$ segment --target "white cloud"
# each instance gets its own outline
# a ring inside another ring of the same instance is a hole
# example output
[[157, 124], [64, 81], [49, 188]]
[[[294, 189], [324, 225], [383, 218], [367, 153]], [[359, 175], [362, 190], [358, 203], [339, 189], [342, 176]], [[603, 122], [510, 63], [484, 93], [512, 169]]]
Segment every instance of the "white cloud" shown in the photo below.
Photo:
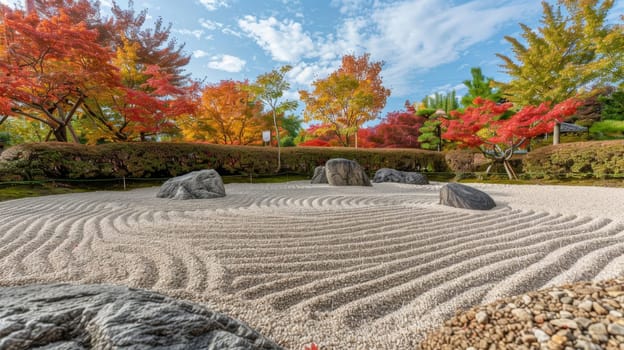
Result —
[[309, 57], [313, 56], [315, 47], [314, 43], [308, 34], [304, 32], [301, 24], [290, 20], [279, 21], [274, 17], [270, 17], [266, 19], [259, 19], [249, 15], [238, 21], [238, 25], [247, 35], [255, 40], [258, 45], [271, 55], [274, 60], [282, 62], [295, 62], [299, 60], [303, 57]]
[[230, 28], [232, 27], [227, 26], [222, 23], [202, 18], [200, 18], [199, 21], [200, 25], [204, 28], [211, 31], [219, 30], [224, 34], [236, 36], [236, 37], [240, 38], [244, 35], [232, 29]]
[[222, 33], [231, 35], [235, 36], [239, 38], [242, 38], [243, 34], [237, 31], [233, 30], [230, 28], [227, 27], [222, 29]]
[[198, 58], [206, 57], [210, 54], [208, 52], [201, 50], [197, 50], [193, 51], [193, 57]]
[[283, 98], [287, 100], [290, 100], [299, 101], [300, 96], [298, 92], [299, 91], [288, 90], [290, 91], [284, 91]]
[[197, 39], [200, 39], [204, 32], [203, 30], [199, 29], [195, 30], [185, 29], [178, 29], [174, 31], [180, 34], [188, 36], [193, 36]]
[[338, 7], [341, 13], [344, 14], [352, 13], [368, 9], [373, 5], [371, 0], [331, 0], [331, 6]]
[[310, 87], [312, 82], [318, 78], [322, 78], [330, 74], [336, 69], [338, 65], [337, 63], [324, 62], [309, 63], [301, 62], [294, 65], [292, 69], [287, 74], [288, 79], [298, 85], [308, 88]]
[[221, 23], [202, 18], [199, 19], [199, 24], [204, 28], [208, 30], [215, 30], [223, 27], [223, 24]]
[[372, 61], [381, 61], [385, 63], [382, 73], [385, 85], [393, 90], [393, 96], [405, 96], [414, 91], [420, 74], [430, 69], [453, 62], [460, 64], [464, 53], [474, 45], [496, 38], [501, 28], [527, 18], [527, 14], [537, 16], [541, 9], [538, 2], [527, 2], [523, 0], [473, 0], [460, 4], [452, 0], [401, 0], [384, 2], [377, 0], [332, 0], [332, 5], [341, 9], [345, 14], [333, 34], [311, 34], [299, 23], [290, 19], [279, 20], [274, 17], [262, 18], [247, 16], [237, 22], [239, 27], [276, 61], [293, 64], [293, 70], [287, 74], [292, 83], [308, 88], [313, 80], [324, 77], [338, 67], [342, 55], [370, 53]]
[[241, 71], [244, 67], [246, 65], [246, 61], [239, 58], [235, 56], [227, 55], [217, 55], [211, 57], [211, 61], [208, 63], [208, 67], [216, 70], [220, 70], [232, 73], [236, 73]]
[[227, 0], [199, 0], [199, 1], [204, 7], [210, 11], [213, 11], [221, 7], [229, 7], [229, 4]]
[[[383, 74], [385, 80], [391, 84], [395, 95], [402, 95], [412, 90], [410, 83], [418, 72], [456, 61], [461, 57], [463, 51], [478, 43], [494, 37], [502, 26], [517, 21], [530, 10], [539, 9], [539, 4], [528, 3], [521, 0], [513, 0], [502, 3], [491, 0], [474, 0], [457, 6], [447, 0], [406, 0], [375, 7], [371, 12], [368, 34], [356, 34], [346, 31], [351, 37], [343, 35], [343, 40], [354, 46], [359, 45], [365, 49], [360, 51], [370, 52], [373, 59], [386, 61]], [[343, 27], [359, 28], [358, 19], [346, 19]]]
[[439, 93], [449, 93], [454, 90], [455, 90], [456, 94], [464, 90], [467, 90], [467, 87], [462, 83], [463, 84], [458, 84], [454, 85], [450, 84], [447, 84], [440, 86], [434, 88], [433, 91]]

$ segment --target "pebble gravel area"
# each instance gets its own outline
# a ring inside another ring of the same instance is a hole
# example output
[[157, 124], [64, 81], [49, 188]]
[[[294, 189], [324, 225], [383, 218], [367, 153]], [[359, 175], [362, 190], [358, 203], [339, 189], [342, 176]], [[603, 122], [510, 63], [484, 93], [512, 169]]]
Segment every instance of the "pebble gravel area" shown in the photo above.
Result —
[[582, 282], [540, 290], [513, 297], [506, 298], [490, 304], [478, 306], [458, 313], [440, 328], [428, 334], [420, 346], [421, 350], [446, 349], [464, 349], [468, 350], [487, 349], [527, 349], [570, 350], [574, 349], [593, 350], [607, 349], [624, 350], [624, 277], [595, 283]]

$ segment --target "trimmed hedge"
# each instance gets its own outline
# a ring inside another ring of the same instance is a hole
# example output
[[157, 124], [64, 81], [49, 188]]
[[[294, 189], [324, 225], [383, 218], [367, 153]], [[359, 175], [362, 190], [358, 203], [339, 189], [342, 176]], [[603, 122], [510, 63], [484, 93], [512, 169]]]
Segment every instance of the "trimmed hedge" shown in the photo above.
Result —
[[[451, 172], [453, 172], [457, 175], [462, 174], [461, 176], [472, 173], [479, 172], [485, 172], [488, 166], [492, 165], [492, 169], [490, 170], [490, 174], [505, 174], [503, 163], [496, 163], [492, 164], [493, 160], [485, 157], [482, 153], [474, 150], [463, 150], [451, 150], [446, 152], [445, 159]], [[517, 173], [521, 172], [522, 166], [522, 156], [514, 155], [510, 160], [511, 165]]]
[[531, 178], [595, 178], [624, 177], [624, 140], [616, 140], [612, 141], [603, 141], [568, 143], [544, 147], [533, 151], [527, 154], [523, 162], [523, 169]]
[[[223, 175], [267, 175], [276, 173], [277, 163], [277, 148], [266, 147], [232, 146], [190, 143], [116, 143], [93, 146], [68, 143], [49, 142], [18, 145], [4, 151], [0, 156], [0, 177], [15, 180], [60, 179], [101, 179], [125, 177], [130, 178], [168, 178], [201, 169], [213, 168]], [[282, 171], [311, 176], [315, 167], [324, 164], [328, 159], [340, 157], [358, 161], [370, 175], [379, 168], [386, 167], [407, 171], [447, 172], [448, 168], [442, 153], [413, 149], [369, 149], [299, 147], [282, 148]]]

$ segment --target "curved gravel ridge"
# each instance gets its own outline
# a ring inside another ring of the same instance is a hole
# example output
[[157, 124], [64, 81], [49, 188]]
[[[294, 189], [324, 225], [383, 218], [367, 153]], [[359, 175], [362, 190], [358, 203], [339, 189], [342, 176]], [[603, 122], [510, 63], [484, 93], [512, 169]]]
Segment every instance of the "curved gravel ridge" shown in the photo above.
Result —
[[624, 276], [624, 217], [615, 203], [624, 203], [624, 189], [550, 186], [472, 185], [490, 194], [499, 206], [486, 212], [447, 208], [438, 204], [440, 183], [420, 186], [391, 183], [376, 184], [372, 187], [336, 187], [298, 182], [278, 184], [226, 184], [226, 198], [182, 201], [156, 198], [156, 188], [119, 192], [99, 192], [21, 199], [0, 203], [0, 285], [15, 285], [39, 282], [111, 283], [155, 290], [176, 297], [206, 303], [210, 308], [240, 319], [285, 347], [299, 349], [313, 341], [328, 349], [407, 349], [416, 347], [427, 331], [442, 324], [458, 310], [554, 285], [584, 280], [599, 280]]

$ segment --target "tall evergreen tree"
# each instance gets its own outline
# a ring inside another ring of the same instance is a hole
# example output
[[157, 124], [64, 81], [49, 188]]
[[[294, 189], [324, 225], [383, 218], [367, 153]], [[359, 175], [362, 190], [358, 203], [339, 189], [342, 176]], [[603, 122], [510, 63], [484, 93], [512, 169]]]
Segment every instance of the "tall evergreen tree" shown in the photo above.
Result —
[[500, 100], [502, 96], [501, 91], [493, 87], [494, 82], [492, 78], [484, 76], [480, 67], [472, 67], [471, 72], [472, 80], [464, 80], [463, 84], [468, 88], [468, 92], [461, 98], [461, 104], [465, 107], [474, 106], [473, 102], [475, 98], [479, 97], [496, 102]]
[[622, 24], [608, 25], [605, 21], [609, 11], [613, 6], [614, 0], [560, 0], [557, 7], [542, 1], [543, 12], [540, 26], [535, 30], [524, 24], [520, 24], [523, 31], [521, 40], [508, 36], [504, 38], [511, 44], [515, 60], [503, 54], [496, 55], [503, 60], [502, 69], [512, 77], [511, 81], [501, 85], [505, 98], [521, 105], [536, 104], [546, 101], [560, 102], [575, 95], [581, 89], [591, 83], [622, 82], [624, 39]]
[[451, 92], [447, 93], [436, 93], [432, 95], [425, 97], [422, 101], [424, 107], [428, 109], [432, 109], [437, 110], [442, 109], [447, 115], [453, 110], [459, 108], [459, 101], [456, 95], [456, 91], [452, 90]]

